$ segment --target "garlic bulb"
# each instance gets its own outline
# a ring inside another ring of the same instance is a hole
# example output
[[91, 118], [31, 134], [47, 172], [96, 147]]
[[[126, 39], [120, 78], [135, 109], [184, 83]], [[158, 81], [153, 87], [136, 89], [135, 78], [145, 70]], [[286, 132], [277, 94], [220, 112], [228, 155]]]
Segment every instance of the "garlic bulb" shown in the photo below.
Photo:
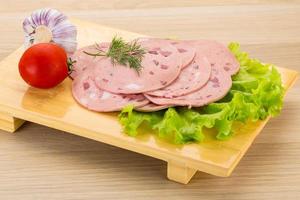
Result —
[[42, 9], [34, 11], [32, 14], [23, 21], [23, 27], [25, 34], [25, 46], [28, 47], [34, 44], [45, 42], [53, 42], [59, 45], [64, 48], [67, 53], [69, 54], [73, 53], [76, 49], [77, 45], [76, 39], [77, 35], [77, 31], [75, 25], [71, 24], [67, 17], [62, 13], [54, 9], [45, 8], [47, 9]]

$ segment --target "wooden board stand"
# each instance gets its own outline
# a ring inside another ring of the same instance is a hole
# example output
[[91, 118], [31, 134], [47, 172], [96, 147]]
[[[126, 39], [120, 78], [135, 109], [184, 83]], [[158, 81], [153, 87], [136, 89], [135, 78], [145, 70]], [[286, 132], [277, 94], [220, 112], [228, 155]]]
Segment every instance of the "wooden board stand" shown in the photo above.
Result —
[[175, 161], [169, 161], [167, 164], [167, 176], [170, 180], [185, 184], [187, 184], [191, 179], [197, 171], [198, 170], [192, 169], [185, 163], [179, 163]]
[[[154, 135], [146, 131], [135, 138], [128, 136], [122, 132], [122, 128], [118, 121], [116, 113], [107, 114], [88, 111], [77, 104], [72, 97], [71, 92], [71, 80], [67, 79], [61, 84], [53, 89], [43, 90], [28, 87], [20, 77], [18, 71], [18, 62], [20, 57], [25, 50], [21, 47], [0, 62], [0, 129], [10, 132], [14, 132], [26, 121], [33, 122], [105, 143], [159, 159], [163, 160], [167, 162], [167, 176], [170, 180], [185, 184], [187, 184], [196, 172], [200, 171], [215, 175], [224, 177], [229, 176], [252, 143], [269, 119], [252, 123], [246, 123], [248, 125], [234, 124], [233, 129], [237, 133], [234, 137], [227, 141], [219, 141], [215, 139], [213, 131], [207, 133], [205, 141], [200, 144], [174, 145], [161, 140]], [[73, 19], [73, 23], [78, 27], [78, 37], [79, 47], [88, 45], [103, 41], [110, 41], [114, 35], [118, 35], [128, 40], [138, 37], [143, 37], [143, 35], [122, 30], [115, 29], [88, 22]], [[289, 89], [297, 79], [298, 73], [294, 71], [283, 68], [278, 68], [282, 76], [284, 86]]]
[[25, 122], [24, 120], [16, 118], [11, 115], [6, 113], [1, 113], [0, 111], [0, 129], [5, 130], [5, 131], [13, 133], [14, 132]]

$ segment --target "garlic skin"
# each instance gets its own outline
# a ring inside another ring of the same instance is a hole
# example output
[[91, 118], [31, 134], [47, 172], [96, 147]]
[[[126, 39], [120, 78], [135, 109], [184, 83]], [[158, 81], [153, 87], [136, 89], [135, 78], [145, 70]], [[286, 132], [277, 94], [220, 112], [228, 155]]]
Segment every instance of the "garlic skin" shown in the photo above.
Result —
[[46, 42], [52, 42], [57, 44], [64, 48], [67, 53], [71, 54], [76, 51], [77, 45], [77, 40], [76, 42], [77, 35], [77, 31], [76, 27], [68, 20], [67, 16], [57, 10], [49, 8], [44, 9], [40, 9], [35, 11], [23, 21], [23, 29], [25, 33], [25, 48], [29, 47], [34, 44]]

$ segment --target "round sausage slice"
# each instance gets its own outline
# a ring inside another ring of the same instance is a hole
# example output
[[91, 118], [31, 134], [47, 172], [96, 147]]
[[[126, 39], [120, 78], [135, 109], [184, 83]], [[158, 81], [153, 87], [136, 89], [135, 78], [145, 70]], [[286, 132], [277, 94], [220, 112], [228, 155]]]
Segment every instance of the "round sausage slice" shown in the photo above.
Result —
[[98, 50], [107, 51], [108, 47], [109, 47], [109, 43], [98, 43], [100, 44], [91, 45], [81, 48], [75, 51], [73, 55], [70, 57], [72, 61], [74, 61], [72, 68], [72, 71], [70, 75], [73, 79], [78, 75], [79, 75], [85, 71], [85, 70], [94, 65], [95, 60], [97, 60], [102, 57], [96, 57], [90, 56], [83, 52], [93, 53], [97, 53], [100, 51]]
[[99, 89], [95, 84], [92, 73], [85, 71], [85, 72], [77, 76], [72, 83], [72, 92], [73, 96], [78, 103], [84, 107], [90, 110], [101, 112], [105, 112], [120, 111], [125, 106], [130, 104], [134, 106], [134, 107], [138, 107], [143, 106], [150, 102], [141, 94], [137, 95], [125, 95], [115, 94]]
[[159, 105], [176, 105], [194, 107], [198, 107], [206, 105], [210, 103], [218, 101], [226, 95], [230, 89], [232, 84], [231, 77], [222, 69], [220, 69], [216, 67], [212, 67], [212, 72], [211, 76], [209, 80], [206, 84], [205, 86], [194, 92], [183, 96], [172, 98], [167, 98], [157, 97], [145, 94], [146, 97], [152, 102]]
[[211, 64], [221, 68], [225, 70], [229, 75], [233, 75], [237, 73], [239, 71], [240, 65], [236, 58], [235, 57], [226, 46], [218, 42], [210, 40], [198, 40], [196, 41], [189, 41], [190, 43], [191, 44], [196, 46], [197, 52], [200, 52], [205, 55]]
[[141, 107], [136, 107], [135, 110], [143, 112], [152, 112], [162, 110], [173, 106], [169, 105], [159, 105], [149, 102], [149, 103]]
[[188, 41], [176, 40], [165, 39], [155, 38], [138, 38], [139, 41], [159, 41], [161, 45], [166, 45], [170, 44], [174, 46], [177, 50], [181, 58], [182, 62], [182, 69], [188, 66], [193, 60], [196, 54], [196, 49], [193, 44]]
[[188, 42], [184, 41], [168, 40], [170, 43], [176, 47], [179, 53], [182, 60], [182, 69], [189, 66], [194, 59], [194, 58], [196, 54], [196, 49], [193, 44], [192, 44]]
[[154, 96], [171, 98], [180, 96], [188, 94], [195, 91], [199, 89], [205, 85], [209, 79], [211, 72], [211, 66], [206, 57], [202, 54], [197, 52], [196, 54], [197, 54], [195, 58], [189, 66], [183, 69], [182, 70], [180, 74], [176, 80], [168, 86], [165, 87], [154, 91], [148, 92], [146, 94]]
[[178, 52], [176, 48], [170, 44], [166, 44], [162, 45], [161, 41], [155, 40], [143, 41], [138, 41], [141, 45], [147, 52], [142, 60], [142, 68], [139, 73], [135, 70], [127, 66], [116, 64], [112, 64], [111, 58], [105, 58], [101, 59], [95, 63], [95, 81], [97, 86], [102, 89], [114, 93], [130, 94], [146, 92], [158, 89], [166, 86], [173, 82], [178, 76], [181, 70], [182, 62]]

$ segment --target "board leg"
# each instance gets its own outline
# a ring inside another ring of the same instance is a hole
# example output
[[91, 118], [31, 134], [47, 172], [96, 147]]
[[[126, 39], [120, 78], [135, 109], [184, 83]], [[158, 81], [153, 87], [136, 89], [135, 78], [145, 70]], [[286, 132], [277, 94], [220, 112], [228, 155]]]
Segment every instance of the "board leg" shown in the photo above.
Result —
[[0, 129], [9, 132], [13, 133], [14, 132], [25, 122], [24, 120], [16, 118], [11, 115], [6, 113], [0, 112]]
[[187, 184], [191, 179], [197, 171], [197, 170], [190, 168], [186, 165], [186, 164], [169, 161], [167, 164], [167, 175], [168, 179], [172, 180], [173, 181], [185, 184]]

